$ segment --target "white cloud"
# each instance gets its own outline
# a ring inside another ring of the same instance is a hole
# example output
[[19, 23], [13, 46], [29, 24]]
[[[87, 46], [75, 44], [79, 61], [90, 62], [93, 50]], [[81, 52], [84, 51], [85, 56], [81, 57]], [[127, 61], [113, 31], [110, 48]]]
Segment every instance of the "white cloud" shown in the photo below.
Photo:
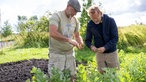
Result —
[[133, 17], [130, 13], [126, 13], [121, 15], [115, 15], [111, 17], [115, 18], [115, 20], [118, 26], [125, 26], [135, 23], [133, 19]]
[[[65, 8], [64, 5], [65, 7], [64, 3], [65, 3], [69, 0], [63, 0], [59, 1], [53, 0], [2, 0], [4, 1], [0, 1], [1, 17], [2, 15], [1, 20], [2, 18], [2, 23], [7, 20], [9, 20], [9, 22], [13, 23], [17, 20], [17, 16], [19, 15], [23, 15], [29, 17], [34, 15], [41, 16], [45, 13], [45, 11], [49, 10], [53, 11], [57, 10], [61, 10], [61, 8]], [[59, 6], [56, 6], [57, 5]]]
[[[13, 23], [17, 21], [17, 16], [20, 15], [24, 15], [28, 17], [35, 15], [40, 16], [44, 15], [45, 12], [49, 10], [49, 11], [53, 12], [59, 10], [64, 10], [67, 4], [67, 1], [69, 0], [0, 0], [0, 7], [2, 14], [2, 22], [9, 20], [10, 23]], [[104, 11], [105, 9], [105, 13], [110, 14], [112, 15], [109, 15], [116, 19], [116, 21], [118, 26], [124, 26], [129, 25], [135, 23], [135, 21], [138, 21], [143, 23], [146, 24], [146, 8], [145, 10], [146, 3], [145, 5], [146, 0], [112, 0], [98, 0], [102, 3], [102, 7]], [[99, 2], [96, 0], [93, 1], [97, 4]], [[82, 0], [79, 0], [81, 3], [82, 5]]]
[[113, 17], [113, 19], [114, 17], [116, 21], [118, 26], [125, 26], [129, 25], [137, 23], [136, 22], [136, 21], [140, 23], [140, 22], [144, 24], [146, 24], [146, 15], [144, 14], [146, 11], [145, 6], [146, 6], [145, 2], [146, 2], [145, 0], [121, 0], [123, 1], [119, 0], [103, 0], [99, 1], [96, 1], [94, 2], [98, 5], [99, 2], [103, 3], [102, 4], [102, 8], [104, 11], [104, 13], [106, 13]]

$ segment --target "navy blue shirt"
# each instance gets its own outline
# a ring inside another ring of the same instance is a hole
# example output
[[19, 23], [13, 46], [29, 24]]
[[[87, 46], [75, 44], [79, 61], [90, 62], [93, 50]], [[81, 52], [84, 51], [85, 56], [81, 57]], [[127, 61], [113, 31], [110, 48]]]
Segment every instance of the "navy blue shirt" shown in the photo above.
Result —
[[86, 31], [86, 35], [85, 42], [86, 46], [90, 48], [91, 46], [92, 45], [96, 45], [94, 46], [98, 48], [101, 47], [105, 47], [105, 49], [106, 49], [104, 53], [108, 53], [112, 52], [116, 50], [116, 44], [118, 41], [118, 33], [117, 26], [114, 19], [104, 14], [102, 18], [102, 23], [96, 24], [91, 20], [88, 22]]

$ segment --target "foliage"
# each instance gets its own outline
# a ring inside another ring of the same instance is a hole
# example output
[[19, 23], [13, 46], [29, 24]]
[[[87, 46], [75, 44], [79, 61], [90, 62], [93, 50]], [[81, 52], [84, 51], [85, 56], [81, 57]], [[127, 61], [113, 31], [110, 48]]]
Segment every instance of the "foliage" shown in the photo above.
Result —
[[47, 17], [43, 16], [39, 19], [38, 20], [37, 16], [33, 16], [28, 19], [27, 18], [26, 16], [18, 16], [18, 20], [17, 31], [20, 32], [29, 32], [33, 31], [44, 32], [48, 32], [49, 21], [48, 21]]
[[80, 32], [83, 38], [84, 36], [85, 38], [85, 34], [86, 26], [88, 25], [86, 25], [90, 18], [89, 17], [87, 11], [87, 9], [90, 5], [91, 7], [91, 4], [92, 0], [87, 0], [89, 1], [83, 0], [83, 9], [81, 13], [81, 17], [79, 19], [81, 27]]
[[145, 54], [141, 53], [139, 54], [135, 57], [135, 58], [131, 60], [130, 64], [127, 66], [127, 70], [129, 71], [129, 75], [133, 78], [130, 79], [135, 82], [139, 82], [137, 81], [141, 82], [144, 82], [146, 79], [146, 75], [145, 77], [146, 73], [146, 69], [145, 71], [146, 67], [146, 63], [145, 65], [146, 59], [143, 55]]
[[48, 44], [49, 38], [49, 34], [46, 32], [36, 32], [32, 31], [34, 32], [27, 32], [29, 33], [22, 32], [18, 35], [15, 37], [15, 43], [16, 47], [23, 47], [27, 48], [34, 47], [38, 48], [43, 47], [47, 47], [50, 45]]
[[63, 69], [65, 70], [61, 71], [57, 68], [54, 67], [51, 71], [52, 74], [51, 75], [49, 79], [50, 82], [70, 82], [71, 81], [70, 76], [71, 78], [70, 71], [67, 69]]
[[7, 20], [6, 22], [5, 20], [4, 25], [2, 29], [2, 33], [1, 31], [2, 36], [6, 37], [12, 34], [12, 29], [10, 28], [12, 28], [10, 24], [9, 24]]
[[[40, 68], [33, 67], [31, 71], [32, 75], [33, 74], [32, 78], [32, 82], [49, 82], [48, 79], [49, 81], [49, 77], [45, 74], [42, 72]], [[31, 82], [29, 78], [26, 82]]]
[[49, 27], [48, 29], [49, 23], [49, 22], [47, 18], [48, 17], [42, 16], [39, 21], [38, 20], [35, 26], [35, 30], [39, 32], [45, 32], [43, 31], [48, 32], [49, 32]]
[[81, 24], [81, 27], [86, 27], [86, 25], [85, 25], [89, 20], [90, 19], [87, 12], [88, 7], [91, 6], [92, 2], [92, 0], [83, 0], [83, 9], [81, 13], [81, 18], [79, 20]]
[[16, 47], [22, 47], [24, 44], [24, 40], [27, 36], [27, 33], [23, 32], [19, 33], [19, 34], [15, 36], [15, 43]]
[[[95, 55], [95, 53], [91, 51], [88, 47], [85, 46], [82, 50], [75, 49], [76, 53], [75, 55], [76, 55], [77, 64], [87, 64], [88, 61], [92, 61], [92, 59]], [[87, 53], [88, 53], [88, 54], [87, 55]]]
[[20, 16], [18, 15], [17, 19], [18, 17], [18, 25], [16, 27], [18, 32], [25, 31], [26, 26], [25, 23], [27, 21], [27, 17], [25, 16]]
[[38, 20], [37, 16], [33, 16], [28, 19], [24, 16], [18, 16], [18, 22], [19, 20], [18, 25], [17, 27], [20, 32], [15, 38], [16, 42], [16, 45], [20, 45], [16, 47], [48, 47], [48, 41], [49, 37], [47, 32], [48, 32], [49, 21], [48, 20], [45, 16], [43, 16], [39, 19]]
[[[65, 70], [61, 71], [59, 69], [55, 68], [53, 68], [51, 74], [52, 72], [52, 75], [49, 79], [48, 75], [43, 73], [40, 68], [33, 67], [31, 71], [31, 72], [33, 75], [31, 80], [33, 81], [31, 82], [70, 82], [71, 81], [70, 76], [70, 71], [69, 70]], [[30, 82], [30, 79], [29, 79], [25, 82]]]
[[132, 26], [121, 28], [123, 27], [119, 28], [118, 29], [119, 35], [119, 39], [117, 47], [119, 48], [117, 49], [122, 49], [126, 51], [128, 50], [128, 47], [138, 47], [136, 48], [140, 47], [139, 48], [143, 47], [145, 42], [146, 42], [146, 41], [145, 37], [146, 39], [145, 35], [146, 33], [143, 31], [146, 31], [146, 29], [144, 25], [132, 25]]
[[28, 32], [27, 36], [26, 37], [25, 39], [24, 37], [24, 42], [23, 47], [48, 47], [48, 40], [49, 42], [48, 37], [49, 39], [48, 33], [44, 32], [39, 33], [41, 32]]
[[2, 37], [1, 40], [1, 41], [5, 42], [14, 41], [16, 35], [14, 34], [12, 34], [6, 37]]
[[78, 69], [77, 78], [77, 82], [88, 82], [86, 81], [87, 75], [86, 66], [85, 66], [81, 64], [79, 66], [78, 64]]
[[37, 21], [38, 19], [38, 17], [36, 15], [31, 17], [28, 19], [31, 20]]
[[27, 17], [26, 16], [22, 16], [18, 15], [18, 20], [22, 22], [27, 20]]
[[[145, 63], [146, 61], [146, 57], [144, 53], [139, 53], [138, 55], [126, 54], [125, 52], [121, 51], [119, 52], [120, 58], [119, 56], [120, 60], [120, 70], [119, 70], [112, 68], [106, 68], [106, 73], [104, 74], [100, 74], [97, 70], [96, 65], [97, 67], [95, 60], [95, 56], [92, 62], [88, 61], [88, 64], [86, 66], [82, 65], [82, 64], [78, 66], [78, 70], [77, 77], [78, 75], [77, 82], [145, 82], [146, 78], [146, 67]], [[122, 58], [121, 60], [121, 56], [122, 54]]]

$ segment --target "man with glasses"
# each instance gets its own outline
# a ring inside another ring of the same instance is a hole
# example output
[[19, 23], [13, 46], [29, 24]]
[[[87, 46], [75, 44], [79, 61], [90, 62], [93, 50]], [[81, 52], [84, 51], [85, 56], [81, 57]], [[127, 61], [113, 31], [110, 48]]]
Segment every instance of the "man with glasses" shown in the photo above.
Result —
[[104, 67], [105, 68], [118, 68], [119, 70], [119, 65], [118, 54], [116, 50], [117, 50], [116, 45], [118, 41], [118, 33], [117, 26], [114, 19], [105, 14], [103, 14], [99, 8], [97, 7], [99, 6], [94, 5], [90, 7], [89, 6], [88, 13], [91, 19], [87, 24], [86, 35], [85, 42], [86, 46], [90, 48], [90, 49], [96, 53], [96, 60], [98, 67], [98, 69], [101, 74], [105, 73]]
[[74, 82], [76, 71], [76, 64], [75, 62], [74, 49], [72, 48], [77, 47], [79, 49], [83, 48], [83, 41], [79, 33], [79, 28], [80, 25], [78, 19], [74, 16], [78, 13], [76, 12], [80, 12], [80, 5], [78, 0], [69, 0], [67, 6], [65, 10], [57, 12], [52, 15], [49, 20], [50, 25], [49, 28], [50, 35], [49, 48], [49, 59], [48, 70], [51, 77], [51, 71], [52, 67], [54, 67], [60, 69], [62, 71], [66, 69], [70, 70], [71, 74], [71, 76], [72, 82]]

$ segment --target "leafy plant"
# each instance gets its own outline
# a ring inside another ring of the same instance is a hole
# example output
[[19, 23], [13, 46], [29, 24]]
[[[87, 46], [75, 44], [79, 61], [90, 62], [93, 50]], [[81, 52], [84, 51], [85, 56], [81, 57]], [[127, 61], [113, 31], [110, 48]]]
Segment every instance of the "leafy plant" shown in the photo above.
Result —
[[[32, 82], [48, 82], [49, 81], [49, 77], [45, 74], [42, 72], [40, 68], [33, 67], [31, 71], [32, 75], [33, 74], [32, 78]], [[25, 82], [30, 82], [30, 79], [29, 79]]]
[[31, 71], [32, 75], [33, 73], [32, 79], [27, 79], [26, 82], [32, 82], [30, 81], [35, 82], [70, 82], [71, 81], [70, 76], [71, 78], [70, 71], [67, 69], [66, 69], [62, 71], [61, 71], [57, 68], [52, 67], [54, 68], [51, 70], [51, 74], [52, 73], [49, 79], [48, 75], [44, 74], [41, 70], [40, 68], [33, 67]]
[[50, 82], [70, 82], [71, 81], [70, 76], [71, 78], [70, 71], [71, 70], [65, 69], [62, 71], [57, 68], [53, 67], [51, 71], [52, 74], [51, 75], [49, 79]]

